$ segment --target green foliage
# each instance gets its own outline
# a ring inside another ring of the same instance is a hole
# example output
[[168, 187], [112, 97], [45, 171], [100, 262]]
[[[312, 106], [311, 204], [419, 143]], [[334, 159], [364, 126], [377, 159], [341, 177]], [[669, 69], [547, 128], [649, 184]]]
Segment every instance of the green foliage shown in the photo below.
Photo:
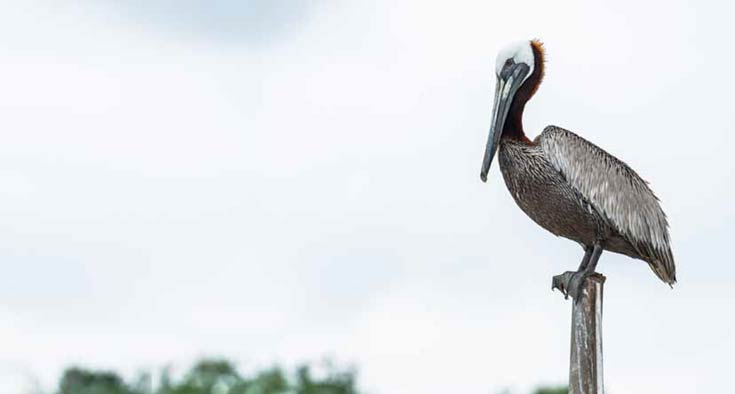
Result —
[[559, 386], [557, 387], [541, 387], [535, 390], [533, 394], [568, 394], [568, 387], [564, 386]]
[[324, 379], [315, 381], [311, 376], [310, 370], [308, 366], [301, 366], [297, 372], [297, 387], [296, 394], [356, 394], [354, 378], [354, 373], [350, 371], [346, 372], [337, 372], [331, 371]]
[[161, 387], [156, 391], [161, 394], [208, 394], [231, 393], [239, 391], [244, 393], [247, 381], [241, 378], [235, 367], [230, 362], [223, 360], [201, 360], [193, 366], [181, 381], [176, 384], [172, 384], [168, 371], [163, 372]]
[[[61, 378], [57, 394], [359, 394], [356, 385], [356, 374], [353, 369], [341, 370], [335, 368], [330, 364], [325, 365], [317, 378], [309, 365], [302, 365], [292, 374], [288, 374], [278, 367], [273, 367], [259, 371], [251, 376], [243, 376], [231, 362], [223, 359], [204, 359], [196, 363], [178, 379], [174, 379], [168, 369], [164, 369], [154, 387], [151, 374], [141, 374], [131, 382], [125, 382], [117, 373], [106, 371], [94, 371], [76, 367], [67, 369]], [[561, 387], [539, 387], [532, 394], [568, 394], [568, 388]]]
[[104, 371], [94, 371], [78, 368], [71, 368], [65, 371], [60, 382], [57, 394], [358, 394], [356, 387], [355, 372], [351, 370], [337, 370], [328, 364], [326, 370], [326, 376], [316, 379], [308, 366], [302, 366], [297, 369], [292, 380], [277, 366], [258, 372], [251, 377], [242, 376], [230, 361], [218, 359], [206, 359], [198, 362], [181, 378], [177, 380], [172, 378], [169, 370], [164, 370], [156, 387], [152, 387], [150, 374], [141, 374], [134, 383], [128, 384], [116, 373]]
[[113, 372], [101, 371], [89, 371], [79, 368], [71, 368], [66, 370], [61, 379], [59, 386], [59, 394], [137, 394], [129, 388], [119, 376]]

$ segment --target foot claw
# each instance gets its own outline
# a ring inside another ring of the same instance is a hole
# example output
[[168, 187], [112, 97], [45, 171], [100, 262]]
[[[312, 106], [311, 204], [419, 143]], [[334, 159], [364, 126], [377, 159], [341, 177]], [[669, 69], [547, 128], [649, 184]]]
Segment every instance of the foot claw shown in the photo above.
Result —
[[562, 274], [554, 276], [552, 280], [552, 290], [556, 289], [560, 290], [567, 300], [569, 296], [569, 284], [572, 277], [575, 272], [568, 271]]
[[590, 276], [593, 272], [579, 271], [567, 271], [562, 274], [554, 276], [552, 280], [552, 289], [559, 289], [564, 295], [565, 299], [568, 299], [570, 295], [576, 302], [579, 298], [578, 295], [580, 295], [586, 278]]

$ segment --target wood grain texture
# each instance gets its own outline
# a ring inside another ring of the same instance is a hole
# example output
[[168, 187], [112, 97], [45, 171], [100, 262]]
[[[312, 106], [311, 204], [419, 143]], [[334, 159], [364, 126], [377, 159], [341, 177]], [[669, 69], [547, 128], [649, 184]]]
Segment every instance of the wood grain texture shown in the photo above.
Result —
[[569, 394], [604, 394], [603, 378], [602, 331], [602, 313], [604, 276], [600, 274], [594, 274], [585, 281], [579, 299], [573, 302], [571, 334], [571, 345], [569, 383]]

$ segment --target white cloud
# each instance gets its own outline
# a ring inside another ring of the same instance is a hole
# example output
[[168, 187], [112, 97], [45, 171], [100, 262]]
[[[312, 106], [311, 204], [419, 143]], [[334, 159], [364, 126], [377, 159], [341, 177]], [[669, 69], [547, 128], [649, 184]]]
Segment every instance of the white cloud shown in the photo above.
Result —
[[550, 123], [570, 128], [626, 160], [652, 184], [670, 217], [681, 282], [673, 292], [658, 282], [643, 263], [606, 253], [599, 268], [608, 275], [605, 324], [606, 382], [611, 391], [630, 393], [717, 391], [729, 386], [725, 369], [735, 345], [726, 309], [734, 300], [729, 288], [734, 273], [724, 250], [733, 233], [731, 131], [728, 96], [732, 82], [721, 77], [735, 60], [726, 50], [728, 36], [715, 30], [729, 11], [667, 2], [665, 19], [657, 6], [624, 3], [446, 4], [429, 2], [313, 3], [295, 30], [279, 30], [277, 42], [222, 39], [220, 34], [197, 39], [197, 28], [181, 32], [158, 17], [139, 23], [145, 9], [122, 12], [110, 3], [49, 4], [39, 1], [6, 6], [0, 20], [0, 130], [4, 130], [0, 151], [0, 256], [6, 268], [0, 279], [0, 332], [7, 342], [0, 359], [1, 381], [27, 382], [26, 372], [37, 375], [48, 386], [67, 363], [82, 362], [129, 371], [218, 352], [251, 364], [320, 358], [324, 353], [359, 362], [363, 384], [375, 393], [493, 392], [505, 387], [524, 389], [538, 382], [564, 382], [566, 375], [569, 306], [548, 289], [551, 275], [575, 267], [582, 254], [577, 246], [541, 231], [512, 203], [496, 168], [485, 185], [478, 177], [489, 118], [494, 53], [506, 42], [527, 36], [545, 39], [549, 56], [547, 80], [528, 108], [525, 125], [531, 135]]

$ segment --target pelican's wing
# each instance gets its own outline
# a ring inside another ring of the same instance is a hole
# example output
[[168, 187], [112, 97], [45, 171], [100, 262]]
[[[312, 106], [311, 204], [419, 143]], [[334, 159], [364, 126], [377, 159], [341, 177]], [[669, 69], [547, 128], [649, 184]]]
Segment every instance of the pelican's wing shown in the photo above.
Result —
[[624, 163], [595, 145], [567, 130], [553, 126], [547, 126], [538, 139], [546, 158], [583, 197], [626, 239], [633, 245], [649, 264], [658, 277], [670, 285], [676, 281], [674, 260], [670, 249], [667, 219], [656, 197], [647, 184], [638, 174]]

